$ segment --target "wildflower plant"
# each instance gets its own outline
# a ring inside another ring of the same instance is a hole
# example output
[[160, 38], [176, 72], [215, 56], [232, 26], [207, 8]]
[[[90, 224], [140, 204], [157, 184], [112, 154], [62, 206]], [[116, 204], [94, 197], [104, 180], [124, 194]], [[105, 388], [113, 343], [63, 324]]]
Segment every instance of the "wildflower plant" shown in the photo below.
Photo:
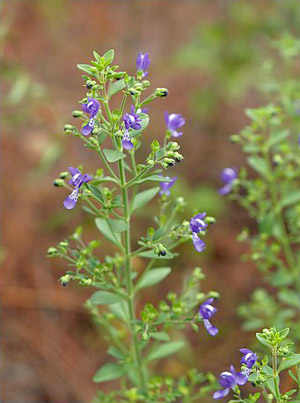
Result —
[[[196, 253], [204, 251], [205, 245], [203, 238], [214, 219], [201, 211], [195, 211], [194, 217], [182, 220], [186, 201], [181, 197], [172, 200], [171, 192], [177, 178], [163, 173], [183, 160], [177, 138], [181, 135], [185, 120], [180, 114], [165, 112], [166, 130], [162, 145], [157, 139], [153, 140], [145, 162], [139, 161], [138, 156], [150, 118], [146, 106], [156, 99], [168, 95], [168, 89], [158, 88], [144, 96], [150, 85], [147, 79], [150, 60], [148, 54], [139, 53], [136, 64], [137, 72], [133, 77], [112, 64], [115, 52], [111, 50], [101, 56], [94, 51], [95, 60], [90, 65], [84, 64], [79, 65], [87, 92], [80, 101], [81, 109], [73, 112], [73, 116], [82, 120], [81, 127], [66, 124], [65, 132], [74, 136], [99, 157], [102, 167], [91, 173], [87, 173], [81, 168], [69, 167], [69, 172], [63, 172], [54, 184], [71, 192], [62, 204], [70, 211], [78, 204], [87, 212], [103, 237], [110, 242], [112, 253], [105, 256], [101, 247], [101, 240], [86, 241], [82, 227], [77, 228], [73, 234], [48, 251], [49, 257], [61, 257], [67, 261], [69, 270], [59, 279], [64, 287], [75, 281], [84, 286], [96, 289], [85, 305], [96, 324], [106, 336], [110, 344], [107, 353], [113, 358], [98, 370], [93, 379], [99, 383], [120, 379], [120, 388], [106, 394], [100, 391], [96, 402], [124, 402], [193, 401], [202, 396], [214, 386], [215, 378], [211, 375], [192, 371], [175, 381], [172, 377], [155, 376], [152, 363], [176, 353], [185, 343], [180, 339], [173, 339], [172, 329], [189, 326], [198, 333], [208, 332], [214, 337], [218, 331], [209, 321], [217, 310], [212, 305], [214, 298], [218, 298], [218, 292], [200, 293], [200, 284], [204, 277], [201, 268], [196, 267], [178, 293], [170, 292], [157, 304], [148, 301], [140, 310], [136, 304], [143, 302], [142, 293], [145, 288], [156, 286], [171, 273], [170, 261], [177, 256], [177, 247], [184, 242], [193, 242]], [[137, 210], [142, 209], [155, 197], [160, 204], [150, 228], [143, 231], [137, 241], [131, 236], [134, 223], [132, 218]], [[143, 268], [138, 271], [132, 263], [138, 258], [143, 262]]]
[[[283, 403], [289, 401], [296, 403], [300, 402], [300, 354], [295, 354], [293, 350], [293, 343], [288, 342], [286, 339], [289, 333], [289, 328], [278, 331], [273, 327], [256, 334], [257, 339], [266, 354], [260, 358], [256, 353], [246, 348], [239, 349], [243, 356], [240, 361], [240, 372], [236, 371], [233, 365], [230, 366], [230, 370], [225, 371], [220, 374], [218, 382], [221, 389], [214, 392], [213, 399], [220, 400], [229, 395], [230, 397], [229, 403], [253, 403], [258, 402], [275, 403]], [[259, 390], [249, 394], [243, 390], [246, 383], [251, 383], [254, 390]], [[281, 384], [281, 380], [285, 380], [289, 378], [288, 385], [292, 384], [292, 388], [288, 390], [284, 386], [285, 392]]]
[[[276, 62], [270, 60], [265, 63], [266, 73], [265, 89], [272, 102], [258, 108], [245, 110], [250, 122], [240, 133], [231, 137], [232, 142], [240, 145], [247, 156], [247, 166], [238, 169], [228, 168], [223, 171], [222, 178], [224, 185], [220, 192], [224, 194], [229, 193], [229, 197], [240, 204], [257, 224], [254, 232], [245, 227], [237, 239], [249, 242], [251, 246], [251, 252], [246, 258], [254, 263], [268, 284], [268, 290], [263, 288], [255, 290], [250, 304], [240, 307], [239, 312], [245, 320], [244, 328], [248, 330], [260, 329], [261, 327], [275, 325], [281, 329], [289, 326], [291, 339], [300, 345], [300, 257], [299, 253], [300, 231], [300, 182], [299, 178], [300, 160], [299, 136], [300, 122], [300, 98], [299, 69], [300, 41], [288, 34], [284, 34], [275, 44], [280, 56]], [[280, 75], [274, 65], [280, 66]], [[270, 285], [274, 291], [270, 292]]]

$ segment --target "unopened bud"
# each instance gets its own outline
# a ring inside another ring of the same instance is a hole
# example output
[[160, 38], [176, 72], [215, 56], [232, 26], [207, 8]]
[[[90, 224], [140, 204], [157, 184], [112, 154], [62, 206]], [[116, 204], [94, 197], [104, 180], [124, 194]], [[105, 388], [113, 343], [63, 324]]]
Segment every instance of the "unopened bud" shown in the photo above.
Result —
[[57, 187], [61, 187], [64, 186], [64, 180], [62, 179], [55, 179], [53, 183], [53, 185]]
[[68, 177], [69, 173], [68, 171], [65, 171], [60, 173], [60, 178], [62, 179], [66, 179], [64, 178]]
[[164, 97], [168, 96], [169, 92], [167, 88], [156, 88], [154, 94], [156, 95], [154, 96], [160, 97]]
[[70, 274], [69, 276], [68, 274], [63, 276], [58, 280], [60, 281], [62, 286], [65, 287], [68, 285], [71, 279]]
[[72, 112], [72, 116], [75, 118], [81, 117], [83, 116], [83, 112], [78, 110], [76, 110]]

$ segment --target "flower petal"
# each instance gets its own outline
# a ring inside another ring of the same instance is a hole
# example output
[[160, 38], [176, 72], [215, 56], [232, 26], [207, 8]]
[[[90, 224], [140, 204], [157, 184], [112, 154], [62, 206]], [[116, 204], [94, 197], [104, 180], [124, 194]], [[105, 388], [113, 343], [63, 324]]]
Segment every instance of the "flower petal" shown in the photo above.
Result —
[[219, 331], [218, 328], [217, 328], [211, 324], [211, 323], [208, 319], [204, 319], [204, 325], [206, 329], [211, 336], [215, 336], [217, 335]]
[[219, 399], [223, 398], [229, 394], [230, 390], [228, 387], [227, 389], [221, 390], [214, 392], [213, 399]]
[[236, 377], [236, 383], [239, 385], [244, 385], [248, 380], [248, 376], [250, 376], [245, 373], [239, 372], [241, 373], [236, 373], [235, 379]]
[[192, 233], [192, 238], [195, 249], [199, 252], [202, 252], [205, 248], [206, 247], [205, 242], [200, 239], [196, 233]]
[[72, 167], [68, 167], [68, 169], [72, 176], [77, 175], [75, 174], [79, 174], [81, 173], [79, 169], [77, 168]]
[[76, 205], [78, 198], [79, 189], [77, 188], [75, 189], [74, 189], [72, 193], [64, 200], [63, 204], [65, 208], [69, 210], [74, 208]]

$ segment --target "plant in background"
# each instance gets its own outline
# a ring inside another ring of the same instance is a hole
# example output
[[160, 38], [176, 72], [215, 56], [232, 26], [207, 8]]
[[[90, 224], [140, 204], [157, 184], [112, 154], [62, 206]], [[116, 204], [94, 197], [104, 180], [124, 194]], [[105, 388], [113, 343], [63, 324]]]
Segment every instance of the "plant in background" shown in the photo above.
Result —
[[[213, 398], [217, 400], [221, 399], [232, 393], [233, 397], [229, 402], [244, 403], [266, 402], [267, 403], [283, 403], [289, 401], [296, 403], [300, 403], [300, 368], [299, 364], [300, 360], [300, 354], [295, 354], [292, 350], [292, 344], [285, 341], [289, 332], [288, 328], [278, 331], [274, 328], [264, 329], [261, 333], [257, 333], [256, 337], [263, 349], [268, 348], [268, 353], [260, 361], [257, 354], [245, 348], [239, 350], [243, 355], [240, 361], [241, 367], [241, 371], [237, 373], [235, 369], [231, 364], [230, 371], [223, 371], [219, 377], [219, 384], [222, 388], [214, 393]], [[254, 387], [260, 391], [253, 394], [249, 394], [248, 397], [243, 397], [240, 387], [248, 382], [251, 382]], [[287, 391], [283, 392], [280, 383], [280, 379], [287, 379], [287, 376], [294, 386]]]
[[[100, 240], [86, 241], [81, 227], [77, 228], [73, 234], [48, 251], [51, 257], [57, 256], [67, 260], [69, 268], [60, 280], [64, 287], [74, 280], [83, 286], [97, 288], [96, 292], [87, 301], [86, 306], [95, 322], [106, 335], [109, 342], [108, 354], [112, 357], [112, 361], [103, 365], [94, 376], [94, 381], [99, 383], [120, 378], [120, 389], [107, 394], [100, 392], [95, 401], [100, 402], [128, 401], [133, 402], [183, 401], [188, 402], [195, 401], [214, 387], [214, 377], [193, 371], [175, 381], [171, 376], [163, 377], [153, 376], [153, 362], [175, 353], [185, 345], [181, 339], [171, 340], [173, 328], [183, 328], [188, 325], [198, 332], [204, 331], [199, 325], [202, 320], [210, 335], [215, 336], [218, 331], [209, 320], [217, 311], [211, 304], [219, 295], [215, 292], [206, 293], [200, 292], [200, 284], [204, 277], [200, 267], [194, 270], [178, 294], [170, 291], [166, 297], [157, 304], [145, 303], [141, 310], [137, 310], [137, 301], [144, 302], [141, 296], [145, 288], [155, 286], [170, 274], [171, 269], [167, 263], [177, 256], [176, 249], [183, 242], [193, 241], [196, 251], [202, 252], [206, 246], [202, 239], [214, 219], [198, 211], [188, 220], [179, 220], [178, 214], [184, 212], [185, 202], [181, 196], [172, 201], [170, 190], [177, 178], [162, 175], [162, 171], [170, 168], [181, 161], [180, 146], [174, 139], [182, 135], [180, 130], [186, 121], [180, 114], [165, 112], [166, 132], [163, 145], [154, 139], [145, 162], [137, 161], [136, 155], [142, 145], [143, 133], [149, 123], [150, 118], [144, 107], [158, 97], [165, 97], [169, 92], [164, 88], [157, 88], [146, 97], [142, 96], [151, 84], [145, 79], [150, 63], [149, 55], [140, 53], [137, 59], [137, 77], [130, 76], [113, 65], [114, 51], [110, 50], [102, 56], [94, 52], [95, 59], [90, 65], [82, 64], [77, 66], [85, 72], [84, 78], [87, 94], [81, 101], [81, 110], [73, 111], [73, 116], [83, 120], [81, 129], [69, 124], [65, 126], [65, 132], [73, 135], [82, 141], [84, 145], [98, 155], [103, 166], [91, 175], [82, 172], [82, 168], [69, 167], [69, 172], [63, 172], [53, 184], [69, 189], [70, 193], [63, 203], [66, 209], [74, 209], [78, 201], [91, 217], [100, 233], [111, 243], [114, 252], [105, 256], [97, 251], [100, 246]], [[139, 240], [132, 239], [133, 216], [138, 209], [142, 209], [159, 194], [159, 207], [152, 226], [143, 232]], [[144, 266], [142, 270], [136, 270], [133, 261], [137, 258], [142, 259]], [[111, 101], [114, 96], [121, 101], [117, 108], [117, 100]], [[199, 315], [196, 308], [202, 303]]]
[[[273, 77], [276, 79], [266, 80], [265, 86], [272, 97], [272, 103], [253, 109], [248, 109], [246, 113], [251, 123], [238, 134], [232, 136], [231, 140], [241, 145], [247, 156], [248, 168], [242, 167], [230, 185], [230, 198], [238, 202], [257, 223], [257, 233], [245, 228], [239, 236], [239, 241], [250, 241], [252, 251], [248, 257], [263, 274], [265, 281], [269, 284], [268, 289], [258, 289], [254, 291], [251, 304], [240, 307], [239, 312], [245, 320], [244, 329], [251, 330], [274, 325], [280, 329], [290, 327], [290, 336], [299, 346], [300, 338], [300, 257], [299, 253], [300, 231], [300, 158], [299, 139], [300, 117], [299, 111], [300, 97], [299, 65], [300, 41], [285, 33], [275, 44], [284, 63], [280, 69], [280, 77], [274, 67]], [[275, 64], [269, 61], [268, 67], [269, 71]], [[271, 286], [274, 292], [269, 292]]]

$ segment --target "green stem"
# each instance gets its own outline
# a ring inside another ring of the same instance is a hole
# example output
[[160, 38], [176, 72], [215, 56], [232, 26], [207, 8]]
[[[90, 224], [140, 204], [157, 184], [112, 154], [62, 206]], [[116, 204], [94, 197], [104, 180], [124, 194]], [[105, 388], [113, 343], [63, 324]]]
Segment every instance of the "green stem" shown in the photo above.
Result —
[[125, 260], [125, 271], [126, 285], [128, 296], [128, 306], [130, 321], [130, 325], [132, 341], [134, 352], [134, 357], [136, 369], [139, 375], [139, 382], [142, 393], [147, 393], [147, 385], [145, 368], [143, 360], [141, 354], [138, 337], [135, 331], [134, 323], [136, 319], [135, 313], [133, 289], [131, 273], [131, 258], [130, 256], [131, 252], [130, 229], [130, 217], [129, 206], [128, 191], [126, 187], [124, 186], [126, 182], [124, 164], [122, 160], [118, 162], [119, 167], [120, 179], [122, 187], [122, 193], [124, 209], [124, 221], [128, 224], [128, 228], [125, 232], [125, 250], [124, 254]]
[[119, 179], [108, 163], [103, 152], [101, 148], [99, 147], [97, 150], [97, 151], [103, 162], [105, 166], [110, 173], [113, 177], [115, 179], [119, 182]]
[[272, 363], [274, 380], [274, 384], [276, 395], [275, 397], [276, 399], [277, 402], [279, 397], [280, 397], [280, 393], [279, 386], [277, 380], [278, 373], [277, 364], [277, 348], [275, 347], [272, 351]]

